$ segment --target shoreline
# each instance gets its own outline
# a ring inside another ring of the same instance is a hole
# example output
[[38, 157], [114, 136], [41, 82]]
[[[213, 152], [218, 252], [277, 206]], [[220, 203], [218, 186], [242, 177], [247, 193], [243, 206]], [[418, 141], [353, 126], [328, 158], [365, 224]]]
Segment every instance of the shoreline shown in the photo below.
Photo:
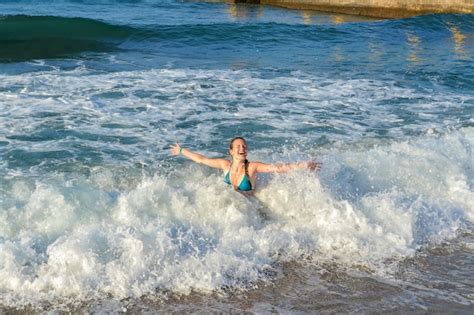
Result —
[[382, 18], [404, 18], [419, 15], [441, 13], [455, 13], [474, 14], [474, 2], [466, 0], [419, 0], [415, 1], [403, 0], [394, 0], [390, 1], [378, 0], [231, 0], [227, 3], [248, 3], [266, 5], [270, 5], [294, 9], [312, 10], [319, 11]]

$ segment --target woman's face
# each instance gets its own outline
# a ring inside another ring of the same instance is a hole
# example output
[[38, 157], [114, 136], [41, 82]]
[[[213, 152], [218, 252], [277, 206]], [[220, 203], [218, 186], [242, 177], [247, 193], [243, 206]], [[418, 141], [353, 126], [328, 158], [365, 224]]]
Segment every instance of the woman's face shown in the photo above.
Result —
[[245, 141], [241, 139], [235, 139], [232, 144], [232, 148], [230, 149], [230, 153], [234, 159], [241, 160], [245, 160], [247, 156], [247, 145]]

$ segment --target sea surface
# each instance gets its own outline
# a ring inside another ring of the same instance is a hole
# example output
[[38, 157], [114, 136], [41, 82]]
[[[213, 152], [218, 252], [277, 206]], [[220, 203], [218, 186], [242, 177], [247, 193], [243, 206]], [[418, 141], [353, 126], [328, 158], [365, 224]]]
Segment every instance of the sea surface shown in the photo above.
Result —
[[[220, 2], [112, 0], [0, 0], [0, 313], [84, 312], [89, 313], [183, 312], [288, 313], [443, 313], [472, 314], [474, 307], [474, 16], [449, 14], [387, 20], [250, 5], [233, 5]], [[168, 154], [173, 142], [211, 157], [226, 157], [229, 139], [238, 135], [248, 138], [249, 159], [270, 163], [315, 160], [323, 163], [320, 172], [302, 171], [260, 176], [255, 198], [247, 198], [225, 185], [222, 172]]]

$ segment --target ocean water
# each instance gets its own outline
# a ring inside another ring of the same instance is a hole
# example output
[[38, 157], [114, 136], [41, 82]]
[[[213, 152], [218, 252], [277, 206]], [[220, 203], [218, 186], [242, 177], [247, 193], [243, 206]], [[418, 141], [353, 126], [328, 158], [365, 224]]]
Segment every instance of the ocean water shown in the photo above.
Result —
[[[130, 0], [70, 1], [1, 0], [0, 5], [0, 313], [37, 313], [55, 311], [102, 313], [130, 312], [367, 313], [380, 312], [419, 313], [472, 313], [474, 302], [474, 177], [472, 148], [474, 144], [474, 15], [429, 15], [391, 21], [251, 5], [232, 5], [218, 2]], [[299, 171], [260, 177], [255, 197], [249, 199], [225, 186], [222, 173], [168, 154], [170, 144], [176, 143], [215, 158], [225, 156], [229, 139], [237, 135], [248, 138], [250, 161], [283, 162], [316, 159], [324, 164], [319, 172]]]

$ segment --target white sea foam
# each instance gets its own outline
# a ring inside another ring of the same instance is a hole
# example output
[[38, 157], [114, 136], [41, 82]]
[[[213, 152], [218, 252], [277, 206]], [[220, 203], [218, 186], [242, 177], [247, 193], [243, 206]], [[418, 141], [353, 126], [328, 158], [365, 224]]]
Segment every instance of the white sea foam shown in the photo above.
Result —
[[[221, 150], [222, 145], [215, 145], [240, 133], [279, 144], [290, 139], [293, 143], [313, 143], [322, 138], [354, 142], [364, 138], [393, 137], [408, 137], [430, 130], [442, 132], [448, 128], [458, 128], [466, 123], [461, 120], [470, 109], [468, 103], [473, 102], [472, 95], [433, 92], [430, 96], [424, 92], [401, 86], [394, 81], [383, 81], [360, 79], [347, 80], [319, 77], [300, 72], [264, 75], [250, 71], [173, 69], [96, 73], [82, 66], [72, 71], [55, 70], [16, 75], [0, 75], [0, 141], [9, 141], [7, 147], [35, 152], [66, 150], [73, 154], [77, 153], [76, 143], [95, 151], [109, 163], [117, 163], [117, 158], [112, 154], [122, 151], [129, 162], [141, 163], [163, 157], [164, 150], [171, 142], [178, 141], [194, 147], [204, 146], [213, 151]], [[44, 137], [44, 141], [25, 141], [21, 136]], [[64, 137], [58, 136], [63, 131]]]
[[[0, 304], [14, 306], [63, 301], [80, 301], [109, 297], [116, 299], [133, 298], [166, 291], [187, 294], [192, 291], [209, 292], [225, 286], [245, 289], [259, 281], [266, 281], [278, 276], [280, 262], [310, 257], [313, 262], [335, 262], [346, 266], [363, 265], [383, 275], [392, 272], [386, 260], [395, 261], [412, 255], [418, 248], [450, 238], [468, 222], [472, 223], [474, 218], [474, 201], [471, 147], [474, 143], [474, 128], [466, 128], [443, 135], [429, 135], [404, 141], [368, 146], [356, 144], [329, 149], [323, 154], [324, 167], [320, 173], [296, 172], [273, 176], [261, 181], [255, 200], [245, 198], [222, 183], [222, 175], [198, 165], [188, 164], [164, 172], [160, 169], [154, 177], [141, 177], [130, 171], [128, 181], [117, 181], [113, 166], [96, 170], [92, 175], [50, 173], [38, 178], [21, 175], [4, 180], [4, 208], [0, 213]], [[251, 158], [285, 159], [280, 153], [270, 154], [264, 150], [255, 150]]]
[[[383, 275], [393, 271], [385, 262], [410, 256], [420, 247], [452, 237], [465, 224], [474, 220], [472, 153], [474, 131], [472, 127], [458, 128], [458, 118], [446, 114], [446, 108], [462, 111], [464, 102], [472, 102], [472, 96], [441, 93], [428, 96], [413, 89], [400, 87], [393, 81], [324, 79], [299, 72], [266, 76], [249, 71], [179, 69], [97, 73], [82, 67], [72, 71], [48, 71], [0, 77], [0, 129], [1, 153], [5, 158], [0, 161], [0, 304], [14, 306], [63, 301], [82, 301], [110, 296], [115, 299], [132, 298], [164, 291], [187, 294], [193, 290], [208, 292], [224, 287], [245, 288], [278, 276], [280, 262], [310, 257], [313, 262], [334, 262], [345, 265], [361, 264]], [[316, 153], [325, 164], [319, 174], [299, 172], [262, 178], [255, 200], [245, 198], [224, 185], [221, 175], [202, 167], [167, 158], [165, 148], [174, 141], [208, 148], [208, 154], [223, 153], [226, 141], [243, 127], [247, 134], [268, 143], [252, 150], [250, 158], [271, 161], [304, 159]], [[71, 152], [71, 157], [30, 161], [18, 151], [43, 153], [58, 151]], [[322, 135], [331, 140], [331, 146], [319, 147], [315, 144]], [[410, 126], [402, 123], [407, 112], [415, 118]], [[397, 108], [384, 102], [401, 98]], [[101, 159], [95, 166], [91, 152], [95, 152]], [[147, 166], [152, 171], [142, 174], [138, 166]], [[73, 166], [61, 172], [68, 159]], [[377, 130], [387, 130], [388, 135], [378, 136]], [[394, 136], [401, 136], [400, 141], [389, 140]]]

